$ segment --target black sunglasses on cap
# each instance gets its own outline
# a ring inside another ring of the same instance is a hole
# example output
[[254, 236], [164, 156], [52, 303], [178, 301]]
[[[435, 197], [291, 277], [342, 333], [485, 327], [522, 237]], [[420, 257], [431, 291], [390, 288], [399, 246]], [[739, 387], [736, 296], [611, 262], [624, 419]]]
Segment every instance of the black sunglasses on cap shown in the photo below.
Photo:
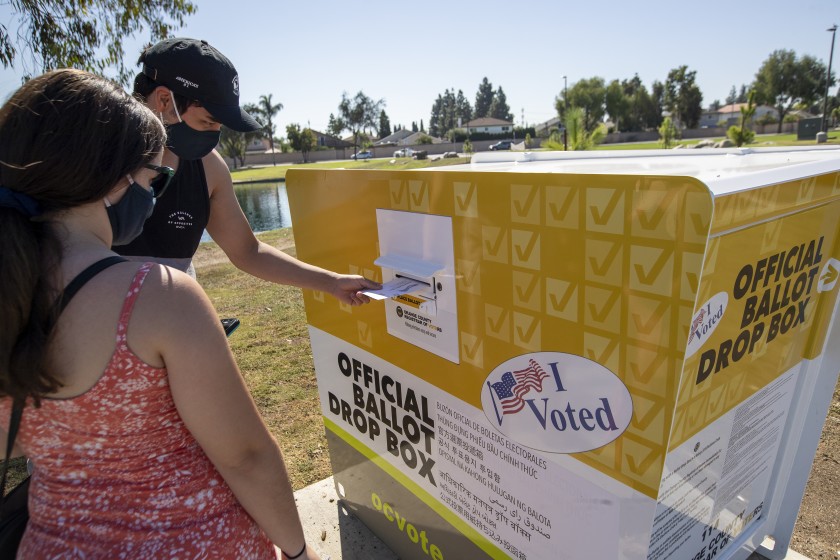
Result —
[[158, 190], [153, 188], [153, 194], [154, 198], [158, 198], [163, 195], [170, 184], [175, 174], [175, 170], [173, 168], [166, 166], [159, 166], [151, 164], [144, 164], [144, 168], [156, 171], [159, 175], [152, 181], [160, 181], [162, 176], [166, 177], [163, 181], [163, 183]]

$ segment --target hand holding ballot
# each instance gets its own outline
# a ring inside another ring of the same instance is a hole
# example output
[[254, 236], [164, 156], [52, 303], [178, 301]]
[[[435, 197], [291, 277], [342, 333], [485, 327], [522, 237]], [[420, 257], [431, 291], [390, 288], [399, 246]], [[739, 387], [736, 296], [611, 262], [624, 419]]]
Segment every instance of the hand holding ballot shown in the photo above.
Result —
[[429, 286], [422, 282], [410, 278], [400, 277], [395, 278], [383, 284], [381, 289], [375, 290], [371, 290], [360, 292], [374, 300], [380, 300], [387, 299], [419, 291]]

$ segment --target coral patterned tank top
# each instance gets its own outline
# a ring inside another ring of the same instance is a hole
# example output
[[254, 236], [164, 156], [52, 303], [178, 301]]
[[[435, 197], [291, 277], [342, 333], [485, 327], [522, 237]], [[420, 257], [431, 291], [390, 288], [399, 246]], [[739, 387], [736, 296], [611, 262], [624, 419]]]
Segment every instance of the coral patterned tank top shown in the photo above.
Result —
[[[133, 307], [152, 262], [140, 267], [126, 297], [118, 324], [115, 351], [102, 376], [89, 392], [69, 399], [42, 399], [41, 408], [26, 406], [16, 442], [36, 464], [29, 492], [30, 520], [18, 553], [18, 559], [71, 558], [191, 559], [196, 558], [276, 559], [276, 552], [267, 537], [239, 504], [235, 496], [182, 422], [170, 392], [166, 369], [151, 367], [136, 356], [127, 346], [126, 333]], [[11, 398], [0, 399], [0, 423], [8, 427]]]

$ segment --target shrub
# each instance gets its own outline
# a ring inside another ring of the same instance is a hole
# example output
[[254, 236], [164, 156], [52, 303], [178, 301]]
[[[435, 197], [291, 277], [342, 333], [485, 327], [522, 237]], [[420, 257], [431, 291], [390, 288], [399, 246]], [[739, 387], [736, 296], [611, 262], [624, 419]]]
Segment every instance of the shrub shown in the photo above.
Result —
[[754, 132], [745, 126], [744, 127], [733, 125], [727, 130], [727, 136], [735, 145], [739, 147], [750, 143], [754, 140], [755, 134]]
[[663, 121], [658, 130], [662, 147], [668, 149], [679, 139], [679, 131], [673, 123], [670, 117], [666, 117]]

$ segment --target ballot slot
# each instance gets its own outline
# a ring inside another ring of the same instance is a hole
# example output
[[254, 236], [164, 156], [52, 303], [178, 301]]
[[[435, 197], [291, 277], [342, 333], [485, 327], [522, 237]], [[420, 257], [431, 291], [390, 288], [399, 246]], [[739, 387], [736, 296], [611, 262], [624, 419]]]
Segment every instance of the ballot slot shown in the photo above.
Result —
[[385, 301], [386, 323], [389, 334], [453, 361], [459, 363], [453, 236], [451, 217], [382, 209], [377, 209], [380, 257], [373, 262], [382, 269], [382, 284], [395, 287], [396, 292]]

